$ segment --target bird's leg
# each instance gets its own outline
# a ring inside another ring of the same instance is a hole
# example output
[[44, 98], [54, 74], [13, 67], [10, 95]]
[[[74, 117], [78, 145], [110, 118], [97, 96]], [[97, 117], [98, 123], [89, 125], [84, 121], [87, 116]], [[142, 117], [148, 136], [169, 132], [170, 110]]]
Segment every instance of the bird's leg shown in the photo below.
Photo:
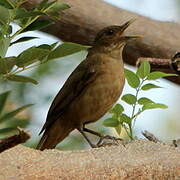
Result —
[[99, 137], [100, 137], [99, 142], [98, 140], [97, 146], [101, 146], [103, 144], [103, 140], [105, 139], [109, 139], [114, 141], [114, 145], [115, 143], [116, 145], [118, 140], [122, 141], [122, 139], [120, 138], [115, 137], [108, 135], [103, 135], [99, 133], [84, 127], [83, 126], [83, 131], [90, 133]]
[[88, 129], [84, 127], [83, 126], [83, 131], [90, 133], [99, 137], [103, 137], [103, 135], [97, 132], [90, 129]]
[[78, 130], [83, 136], [87, 141], [92, 148], [96, 148], [98, 146], [94, 144], [93, 144], [86, 135], [83, 130], [84, 129], [78, 128], [77, 127]]

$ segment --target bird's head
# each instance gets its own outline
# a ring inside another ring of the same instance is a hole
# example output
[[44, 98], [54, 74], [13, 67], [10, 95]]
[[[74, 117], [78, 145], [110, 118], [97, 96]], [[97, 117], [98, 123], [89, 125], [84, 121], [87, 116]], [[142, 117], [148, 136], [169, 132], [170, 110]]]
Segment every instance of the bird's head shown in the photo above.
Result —
[[134, 36], [136, 35], [128, 36], [123, 35], [124, 32], [133, 21], [134, 23], [134, 20], [130, 20], [120, 26], [117, 25], [109, 26], [103, 29], [99, 32], [97, 34], [94, 41], [94, 46], [101, 46], [108, 47], [121, 48], [119, 47], [124, 46], [129, 39], [138, 38], [141, 36]]

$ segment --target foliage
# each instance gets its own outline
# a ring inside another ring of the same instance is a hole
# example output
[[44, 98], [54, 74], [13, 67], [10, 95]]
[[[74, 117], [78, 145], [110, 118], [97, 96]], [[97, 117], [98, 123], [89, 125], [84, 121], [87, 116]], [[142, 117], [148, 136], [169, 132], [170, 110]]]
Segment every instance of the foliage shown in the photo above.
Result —
[[135, 94], [126, 94], [121, 97], [122, 102], [123, 101], [132, 107], [132, 111], [131, 115], [125, 114], [124, 111], [124, 107], [120, 104], [116, 104], [110, 111], [111, 117], [107, 119], [103, 122], [104, 126], [111, 127], [115, 128], [118, 134], [120, 135], [122, 126], [125, 129], [129, 138], [134, 139], [133, 128], [134, 125], [138, 116], [143, 112], [147, 110], [160, 108], [162, 109], [166, 109], [167, 107], [166, 105], [158, 103], [156, 103], [152, 100], [146, 97], [140, 97], [142, 98], [138, 98], [140, 91], [147, 91], [151, 89], [160, 88], [162, 88], [161, 87], [149, 82], [153, 80], [154, 81], [160, 78], [170, 76], [175, 76], [175, 74], [168, 74], [160, 72], [150, 72], [150, 65], [148, 61], [143, 61], [135, 73], [127, 69], [125, 69], [125, 77], [130, 87], [134, 89], [135, 90]]
[[[18, 43], [26, 42], [34, 39], [39, 37], [26, 36], [22, 37], [23, 33], [30, 31], [39, 30], [50, 25], [54, 23], [53, 20], [59, 19], [61, 16], [61, 12], [69, 8], [69, 5], [63, 3], [58, 0], [43, 0], [35, 7], [29, 10], [22, 8], [22, 5], [28, 0], [1, 0], [0, 3], [0, 79], [2, 84], [10, 84], [9, 81], [20, 82], [21, 87], [25, 87], [25, 83], [29, 83], [38, 84], [36, 80], [30, 77], [25, 74], [21, 75], [20, 73], [32, 68], [40, 65], [55, 59], [70, 55], [77, 52], [88, 49], [88, 47], [73, 43], [65, 42], [61, 44], [56, 43], [50, 44], [42, 44], [38, 46], [33, 46], [27, 49], [22, 52], [17, 56], [13, 56], [7, 57], [6, 55], [9, 47], [14, 46]], [[2, 129], [0, 129], [0, 134], [11, 132], [18, 126], [25, 127], [29, 123], [27, 120], [19, 119], [15, 116], [20, 112], [31, 105], [28, 104], [10, 112], [5, 112], [0, 115], [0, 124]], [[4, 108], [9, 92], [4, 93], [0, 94], [0, 114]], [[16, 32], [13, 28], [12, 23], [16, 23], [19, 27]], [[43, 17], [47, 17], [46, 19]]]
[[32, 104], [28, 104], [14, 110], [9, 112], [6, 112], [6, 103], [10, 93], [10, 91], [6, 91], [6, 92], [0, 94], [0, 128], [1, 126], [0, 132], [0, 136], [2, 136], [4, 134], [10, 133], [17, 129], [18, 125], [20, 127], [26, 127], [29, 123], [29, 119], [26, 117], [24, 118], [20, 116], [17, 116], [19, 113], [23, 111], [27, 108], [31, 106], [32, 106]]
[[[18, 34], [19, 35], [25, 32], [30, 31], [39, 30], [52, 24], [54, 21], [50, 20], [39, 19], [45, 16], [54, 19], [59, 19], [61, 15], [60, 12], [70, 7], [68, 5], [58, 1], [58, 0], [51, 1], [45, 0], [41, 1], [34, 9], [28, 10], [21, 8], [21, 5], [27, 1], [23, 0], [4, 0], [0, 2], [0, 79], [4, 81], [4, 80], [29, 83], [37, 84], [38, 82], [30, 77], [20, 75], [16, 75], [23, 71], [34, 67], [49, 61], [55, 59], [69, 55], [84, 50], [88, 48], [87, 46], [83, 46], [78, 44], [65, 42], [65, 43], [59, 45], [56, 43], [50, 44], [52, 45], [44, 44], [38, 46], [34, 46], [27, 49], [21, 53], [17, 56], [6, 57], [6, 54], [9, 47], [18, 43], [25, 42], [36, 38], [38, 37], [24, 37], [18, 38]], [[12, 21], [19, 25], [19, 29], [15, 33], [13, 30]], [[14, 40], [15, 36], [17, 40]]]

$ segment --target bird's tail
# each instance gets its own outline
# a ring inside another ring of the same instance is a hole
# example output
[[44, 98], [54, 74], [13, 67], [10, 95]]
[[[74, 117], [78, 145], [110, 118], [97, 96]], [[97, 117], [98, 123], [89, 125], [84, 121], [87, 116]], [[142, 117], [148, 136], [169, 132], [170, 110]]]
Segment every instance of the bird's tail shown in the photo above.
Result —
[[56, 120], [51, 126], [47, 128], [43, 134], [43, 135], [40, 140], [40, 141], [37, 146], [36, 149], [41, 150], [47, 149], [51, 149], [55, 148], [56, 145], [60, 142], [66, 137], [68, 136], [68, 134], [75, 128], [68, 127], [68, 124], [63, 125], [60, 121]]

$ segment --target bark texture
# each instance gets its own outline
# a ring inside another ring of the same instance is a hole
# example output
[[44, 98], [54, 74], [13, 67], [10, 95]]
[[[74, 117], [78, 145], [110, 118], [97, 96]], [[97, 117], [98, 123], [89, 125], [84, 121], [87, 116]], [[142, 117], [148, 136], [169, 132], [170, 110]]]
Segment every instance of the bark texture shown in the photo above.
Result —
[[[137, 19], [131, 26], [127, 31], [128, 34], [136, 34], [144, 36], [140, 39], [129, 42], [125, 48], [123, 56], [125, 62], [132, 65], [136, 65], [136, 60], [140, 57], [167, 58], [171, 58], [176, 52], [180, 50], [180, 24], [171, 22], [162, 22], [153, 20], [136, 14], [116, 7], [109, 4], [105, 2], [98, 0], [62, 0], [71, 6], [71, 8], [67, 10], [62, 14], [62, 18], [53, 25], [43, 30], [44, 31], [54, 35], [65, 41], [69, 41], [87, 45], [92, 45], [93, 40], [96, 33], [103, 27], [115, 24], [121, 24], [126, 21], [133, 18]], [[26, 5], [26, 9], [33, 6], [41, 0], [30, 0]], [[180, 76], [178, 77], [173, 77], [169, 79], [178, 84], [180, 84]], [[159, 70], [163, 71], [162, 69]]]
[[0, 153], [19, 144], [25, 143], [30, 137], [30, 134], [24, 130], [20, 128], [18, 128], [19, 133], [3, 139], [0, 139]]
[[115, 146], [77, 151], [67, 151], [49, 150], [41, 151], [35, 150], [19, 145], [0, 154], [0, 179], [3, 180], [66, 180], [78, 180], [82, 179], [91, 180], [125, 180], [129, 179], [134, 180], [163, 180], [168, 179], [173, 180], [180, 179], [180, 148], [171, 147], [171, 146], [139, 139], [138, 141], [133, 141], [125, 146]]

